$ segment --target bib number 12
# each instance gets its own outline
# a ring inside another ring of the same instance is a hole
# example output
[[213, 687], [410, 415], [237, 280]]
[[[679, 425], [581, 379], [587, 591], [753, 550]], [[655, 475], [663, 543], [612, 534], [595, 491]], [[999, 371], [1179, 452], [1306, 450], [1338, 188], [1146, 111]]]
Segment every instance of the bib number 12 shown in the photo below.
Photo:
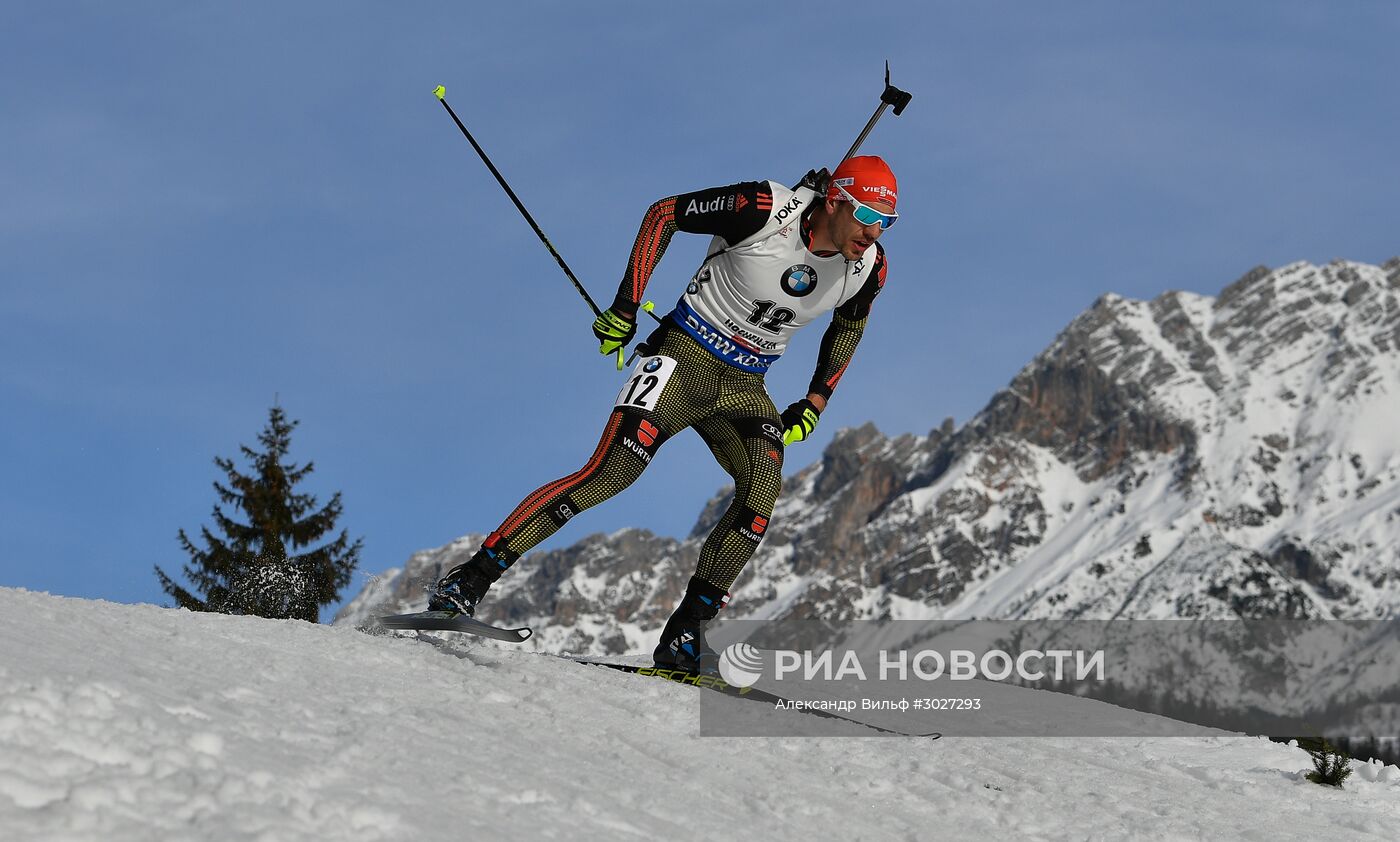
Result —
[[775, 307], [776, 301], [754, 301], [754, 309], [747, 319], [750, 324], [761, 325], [763, 329], [776, 333], [795, 318], [795, 312], [789, 308], [781, 307]]
[[617, 408], [632, 408], [650, 411], [655, 409], [658, 400], [665, 386], [675, 371], [677, 363], [674, 359], [662, 356], [641, 358], [635, 366], [630, 377], [619, 393], [614, 405]]

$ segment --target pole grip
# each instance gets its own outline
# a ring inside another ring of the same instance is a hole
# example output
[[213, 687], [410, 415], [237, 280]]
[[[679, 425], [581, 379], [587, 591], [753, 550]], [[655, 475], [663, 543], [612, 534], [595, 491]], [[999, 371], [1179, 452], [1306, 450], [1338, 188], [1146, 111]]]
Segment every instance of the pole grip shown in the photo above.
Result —
[[893, 115], [899, 116], [912, 99], [912, 94], [897, 88], [890, 83], [890, 76], [889, 63], [887, 59], [885, 70], [885, 88], [881, 96], [881, 102], [863, 130], [842, 159], [843, 161], [854, 156], [868, 136], [884, 112], [886, 108], [893, 107]]

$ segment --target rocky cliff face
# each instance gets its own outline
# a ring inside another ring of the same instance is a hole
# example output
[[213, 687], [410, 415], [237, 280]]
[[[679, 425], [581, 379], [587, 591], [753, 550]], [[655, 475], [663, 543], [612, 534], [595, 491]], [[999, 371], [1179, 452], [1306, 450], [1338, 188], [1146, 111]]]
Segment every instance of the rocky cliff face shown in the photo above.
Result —
[[[1400, 599], [1400, 263], [1399, 258], [1380, 267], [1344, 262], [1253, 270], [1214, 298], [1173, 291], [1147, 302], [1106, 295], [1081, 315], [960, 430], [948, 421], [925, 436], [884, 437], [872, 424], [840, 432], [817, 463], [789, 478], [764, 543], [737, 584], [730, 611], [734, 616], [811, 618], [833, 623], [873, 618], [1391, 617]], [[604, 652], [645, 651], [684, 587], [704, 535], [728, 501], [723, 489], [703, 512], [692, 534], [680, 542], [635, 530], [592, 536], [567, 549], [527, 556], [494, 590], [483, 617], [534, 624], [543, 649]], [[422, 607], [422, 586], [473, 551], [481, 536], [468, 536], [450, 546], [415, 555], [404, 569], [388, 572], [345, 609], [337, 622], [357, 622], [374, 613]]]

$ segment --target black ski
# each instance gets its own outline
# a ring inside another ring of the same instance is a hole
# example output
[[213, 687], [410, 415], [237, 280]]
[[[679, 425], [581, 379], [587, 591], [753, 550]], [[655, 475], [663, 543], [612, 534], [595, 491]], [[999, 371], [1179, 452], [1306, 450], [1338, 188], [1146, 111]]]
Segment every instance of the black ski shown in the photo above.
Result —
[[[567, 660], [583, 665], [607, 668], [618, 671], [716, 691], [732, 697], [752, 700], [771, 705], [795, 705], [792, 700], [763, 690], [732, 685], [717, 676], [703, 675], [684, 670], [563, 656]], [[378, 625], [388, 629], [431, 631], [455, 631], [508, 642], [520, 643], [530, 638], [534, 632], [528, 627], [510, 629], [489, 625], [470, 616], [451, 612], [424, 612], [378, 617]], [[938, 739], [943, 735], [939, 732], [915, 733], [882, 727], [821, 709], [797, 707], [789, 707], [798, 712], [861, 726], [883, 734]]]
[[[584, 665], [602, 667], [645, 677], [657, 678], [677, 683], [713, 690], [729, 696], [757, 701], [772, 705], [782, 704], [793, 705], [793, 700], [755, 688], [745, 688], [730, 684], [717, 676], [696, 674], [685, 670], [651, 666], [645, 666], [564, 656], [568, 660]], [[793, 707], [789, 708], [799, 712], [858, 725], [881, 733], [900, 736], [938, 739], [943, 735], [939, 732], [913, 733], [882, 727], [820, 709]]]
[[378, 617], [379, 626], [390, 629], [429, 631], [455, 631], [508, 642], [519, 643], [529, 639], [533, 633], [528, 627], [510, 629], [487, 624], [468, 615], [442, 611], [426, 611], [414, 613]]

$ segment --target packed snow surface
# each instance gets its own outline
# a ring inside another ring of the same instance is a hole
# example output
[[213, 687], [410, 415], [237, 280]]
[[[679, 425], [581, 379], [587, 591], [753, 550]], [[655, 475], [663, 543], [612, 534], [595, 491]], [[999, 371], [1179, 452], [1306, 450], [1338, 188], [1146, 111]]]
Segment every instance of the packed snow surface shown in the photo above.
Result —
[[[1304, 781], [1310, 758], [1300, 749], [1248, 737], [1099, 739], [707, 738], [697, 735], [699, 690], [617, 673], [472, 639], [434, 645], [406, 637], [375, 637], [347, 628], [75, 600], [0, 587], [0, 839], [397, 840], [416, 838], [622, 839], [744, 837], [790, 839], [1194, 839], [1393, 838], [1400, 823], [1400, 768], [1361, 764], [1343, 791]], [[720, 700], [780, 716], [748, 701]]]

